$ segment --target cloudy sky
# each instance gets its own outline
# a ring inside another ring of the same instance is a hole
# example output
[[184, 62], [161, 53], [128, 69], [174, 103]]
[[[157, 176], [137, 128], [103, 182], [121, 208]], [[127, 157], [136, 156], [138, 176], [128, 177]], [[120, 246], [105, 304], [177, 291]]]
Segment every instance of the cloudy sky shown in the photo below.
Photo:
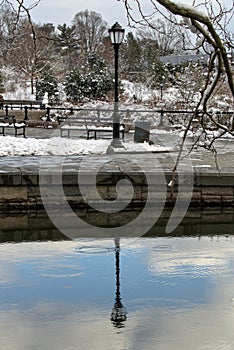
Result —
[[115, 0], [50, 0], [41, 0], [38, 6], [32, 10], [32, 14], [34, 22], [39, 23], [39, 22], [43, 23], [50, 22], [56, 25], [65, 23], [70, 24], [76, 13], [77, 13], [86, 9], [93, 10], [102, 15], [103, 19], [107, 21], [110, 26], [117, 21], [123, 26], [127, 25], [126, 13], [122, 2]]
[[[117, 21], [127, 30], [127, 23], [128, 23], [125, 9], [122, 1], [114, 0], [40, 0], [38, 5], [31, 12], [34, 22], [42, 24], [45, 23], [52, 23], [56, 25], [65, 23], [70, 25], [76, 13], [77, 13], [86, 9], [95, 11], [100, 14], [105, 21], [111, 26]], [[150, 0], [141, 0], [141, 4], [145, 13], [152, 13], [152, 6]], [[128, 0], [131, 5], [133, 13], [136, 17], [136, 4], [134, 9], [135, 0]], [[33, 0], [24, 0], [27, 7], [36, 2]], [[174, 0], [180, 2], [187, 4], [192, 4], [192, 0]], [[220, 0], [221, 3], [225, 3], [226, 6], [230, 6], [230, 4], [226, 4], [226, 0]], [[16, 0], [12, 0], [12, 4], [16, 4]]]

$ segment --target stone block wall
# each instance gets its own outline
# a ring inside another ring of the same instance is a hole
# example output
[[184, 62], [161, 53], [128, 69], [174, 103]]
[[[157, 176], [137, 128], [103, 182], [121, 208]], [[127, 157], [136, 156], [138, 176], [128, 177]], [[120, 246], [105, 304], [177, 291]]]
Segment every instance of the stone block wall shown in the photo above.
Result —
[[[20, 211], [23, 208], [31, 208], [38, 209], [43, 207], [40, 191], [40, 180], [38, 172], [24, 172], [18, 168], [9, 172], [5, 170], [0, 173], [0, 209], [3, 210], [17, 207]], [[211, 173], [204, 174], [195, 174], [194, 178], [193, 191], [190, 206], [234, 206], [234, 174], [230, 173], [219, 175]], [[152, 190], [155, 191], [154, 196], [149, 196], [148, 189], [147, 180], [144, 174], [133, 173], [127, 177], [131, 181], [134, 190], [132, 200], [129, 204], [129, 198], [131, 194], [131, 190], [127, 186], [122, 199], [128, 205], [138, 207], [143, 207], [148, 200], [156, 201], [160, 204], [165, 198], [166, 192], [166, 206], [173, 206], [177, 198], [178, 187], [177, 185], [172, 189], [167, 186], [171, 174], [166, 174], [164, 184], [160, 175], [157, 181], [157, 174], [151, 174], [155, 179], [155, 185]], [[91, 198], [91, 202], [99, 200], [93, 196], [94, 190], [96, 188], [102, 199], [109, 201], [115, 200], [117, 195], [116, 188], [118, 181], [124, 178], [121, 173], [107, 173], [99, 174], [95, 188], [91, 185], [87, 185], [87, 198]], [[77, 173], [73, 173], [69, 172], [62, 177], [63, 187], [65, 201], [69, 202], [72, 207], [77, 208], [87, 206], [86, 198], [82, 195], [77, 182]], [[48, 174], [44, 179], [43, 188], [49, 193], [48, 200], [52, 206], [57, 207], [61, 204], [61, 199], [58, 190], [61, 186], [60, 184], [61, 180], [60, 176], [57, 178]], [[180, 194], [180, 200], [185, 201], [191, 200], [185, 186]], [[89, 179], [87, 173], [87, 184], [89, 184]]]

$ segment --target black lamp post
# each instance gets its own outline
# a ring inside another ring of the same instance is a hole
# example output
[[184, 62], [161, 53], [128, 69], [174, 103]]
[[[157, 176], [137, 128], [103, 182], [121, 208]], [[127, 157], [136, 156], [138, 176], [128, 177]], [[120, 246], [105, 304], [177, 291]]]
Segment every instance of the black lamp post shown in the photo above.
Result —
[[123, 40], [125, 31], [117, 22], [109, 29], [109, 32], [110, 40], [114, 47], [115, 57], [115, 79], [114, 100], [114, 105], [113, 126], [113, 140], [112, 145], [116, 147], [117, 147], [121, 144], [119, 140], [119, 134], [120, 122], [118, 112], [118, 104], [119, 100], [118, 87], [119, 82], [118, 81], [118, 70], [119, 52], [119, 48]]

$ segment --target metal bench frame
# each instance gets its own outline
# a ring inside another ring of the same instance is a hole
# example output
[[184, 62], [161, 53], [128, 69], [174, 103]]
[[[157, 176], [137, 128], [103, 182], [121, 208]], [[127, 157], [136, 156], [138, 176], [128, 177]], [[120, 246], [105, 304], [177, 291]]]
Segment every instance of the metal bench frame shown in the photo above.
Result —
[[25, 129], [26, 129], [26, 125], [25, 121], [16, 121], [15, 117], [13, 116], [7, 116], [9, 117], [0, 118], [0, 126], [1, 130], [0, 131], [0, 135], [6, 136], [5, 128], [6, 129], [10, 129], [14, 128], [15, 133], [14, 134], [15, 137], [20, 136], [24, 136], [24, 138], [26, 138]]

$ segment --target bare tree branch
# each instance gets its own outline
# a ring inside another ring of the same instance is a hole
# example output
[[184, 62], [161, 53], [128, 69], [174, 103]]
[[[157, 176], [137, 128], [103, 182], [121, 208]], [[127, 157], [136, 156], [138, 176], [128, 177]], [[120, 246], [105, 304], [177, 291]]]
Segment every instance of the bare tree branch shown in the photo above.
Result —
[[[227, 28], [233, 18], [234, 10], [234, 1], [229, 2], [228, 6], [223, 4], [220, 0], [194, 0], [192, 6], [169, 0], [148, 0], [152, 7], [152, 14], [145, 14], [142, 8], [143, 0], [122, 0], [126, 9], [129, 21], [135, 23], [140, 24], [144, 23], [152, 28], [152, 19], [155, 15], [163, 14], [164, 17], [169, 18], [172, 14], [183, 19], [178, 25], [188, 29], [192, 34], [197, 36], [197, 48], [203, 48], [210, 56], [207, 73], [206, 81], [202, 90], [200, 98], [193, 113], [188, 120], [181, 142], [179, 151], [173, 171], [172, 176], [172, 193], [173, 191], [173, 186], [176, 180], [176, 173], [183, 151], [184, 146], [188, 133], [191, 129], [193, 118], [199, 118], [203, 132], [202, 133], [205, 138], [203, 146], [213, 152], [217, 162], [217, 153], [214, 147], [214, 143], [216, 139], [226, 133], [233, 135], [234, 117], [231, 123], [231, 128], [216, 119], [213, 113], [209, 112], [208, 107], [208, 103], [219, 83], [225, 77], [232, 97], [234, 100], [234, 84], [233, 73], [227, 50], [234, 47], [232, 33], [229, 32]], [[207, 135], [206, 118], [217, 128], [222, 131], [208, 142]], [[137, 5], [141, 20], [134, 18], [132, 9], [130, 6], [130, 2]], [[200, 145], [201, 134], [193, 145]]]

